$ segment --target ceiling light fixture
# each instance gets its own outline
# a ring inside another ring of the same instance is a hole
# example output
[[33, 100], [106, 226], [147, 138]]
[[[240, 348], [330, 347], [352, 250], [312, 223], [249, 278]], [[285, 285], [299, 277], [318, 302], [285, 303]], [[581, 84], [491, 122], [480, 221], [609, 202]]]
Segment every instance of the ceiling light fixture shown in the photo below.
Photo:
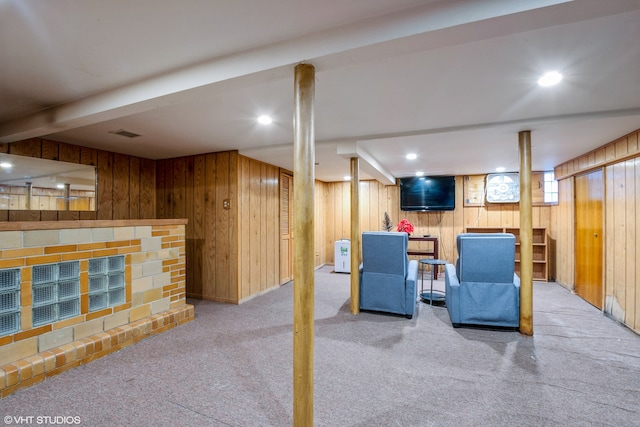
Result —
[[65, 188], [65, 184], [58, 184], [55, 186], [59, 189], [63, 189]]
[[11, 168], [12, 166], [12, 164], [7, 162], [2, 162], [1, 164], [0, 162], [0, 167], [4, 168], [5, 169]]
[[350, 181], [351, 180], [351, 176], [344, 176], [344, 180], [346, 181]]
[[416, 176], [419, 177], [424, 176], [424, 172], [420, 171], [418, 171], [417, 173], [416, 171]]
[[497, 172], [504, 172], [506, 170], [505, 167], [496, 167], [495, 170]]
[[257, 118], [258, 123], [265, 125], [271, 124], [273, 121], [271, 117], [267, 115], [262, 115]]
[[417, 159], [417, 154], [413, 153], [410, 153], [406, 155], [406, 159], [410, 160], [414, 160]]
[[557, 71], [551, 71], [547, 72], [540, 77], [537, 82], [539, 86], [544, 87], [548, 87], [553, 86], [559, 83], [563, 79], [563, 75]]

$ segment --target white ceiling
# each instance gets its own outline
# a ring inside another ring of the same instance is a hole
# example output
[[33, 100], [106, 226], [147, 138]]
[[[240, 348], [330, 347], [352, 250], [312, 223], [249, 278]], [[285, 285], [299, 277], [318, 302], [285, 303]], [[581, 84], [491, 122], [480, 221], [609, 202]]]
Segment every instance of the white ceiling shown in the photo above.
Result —
[[[492, 172], [497, 165], [518, 171], [518, 131], [531, 129], [533, 170], [545, 170], [640, 128], [640, 0], [393, 0], [181, 0], [0, 0], [0, 142], [39, 137], [154, 159], [237, 149], [243, 155], [293, 170], [293, 68], [302, 61], [316, 66], [315, 122], [317, 178], [326, 181], [340, 180], [349, 173], [349, 161], [342, 153], [358, 152], [363, 157], [361, 179], [409, 176], [420, 170], [428, 174], [471, 174]], [[559, 87], [541, 88], [536, 85], [537, 76], [554, 68], [566, 75]], [[259, 126], [254, 119], [265, 112], [275, 117], [273, 125]], [[108, 132], [122, 129], [142, 135], [131, 140]], [[411, 151], [419, 155], [412, 163], [403, 157]]]

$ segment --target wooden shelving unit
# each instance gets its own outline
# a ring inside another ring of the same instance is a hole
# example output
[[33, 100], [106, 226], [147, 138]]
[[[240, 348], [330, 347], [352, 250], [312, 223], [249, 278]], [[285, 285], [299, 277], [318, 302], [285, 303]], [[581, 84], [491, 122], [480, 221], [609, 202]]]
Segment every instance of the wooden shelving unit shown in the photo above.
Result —
[[[532, 238], [533, 248], [533, 280], [540, 281], [548, 281], [549, 268], [548, 267], [548, 249], [546, 228], [533, 228]], [[520, 228], [500, 227], [468, 227], [465, 232], [482, 233], [510, 233], [514, 235], [516, 240], [515, 269], [516, 273], [520, 275]]]
[[[409, 242], [413, 241], [422, 242], [431, 242], [431, 248], [426, 248], [422, 245], [418, 244], [420, 246], [417, 248], [409, 248], [407, 252], [408, 256], [419, 256], [418, 260], [423, 257], [428, 256], [433, 257], [433, 259], [438, 259], [439, 255], [438, 248], [438, 238], [434, 237], [409, 237]], [[439, 267], [436, 265], [430, 267], [434, 269], [434, 280], [437, 280]], [[421, 269], [425, 267], [424, 265], [420, 265]]]

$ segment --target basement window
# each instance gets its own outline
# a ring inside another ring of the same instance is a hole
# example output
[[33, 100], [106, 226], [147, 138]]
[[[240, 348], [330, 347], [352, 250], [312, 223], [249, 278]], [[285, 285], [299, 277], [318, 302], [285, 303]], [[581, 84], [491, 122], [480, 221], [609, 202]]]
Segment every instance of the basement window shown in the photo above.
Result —
[[34, 327], [39, 326], [80, 315], [80, 261], [72, 261], [34, 266], [32, 272], [32, 301], [33, 305], [32, 314]]
[[0, 272], [0, 336], [8, 335], [17, 332], [20, 328], [20, 269], [2, 269]]
[[544, 172], [544, 203], [558, 203], [558, 183], [555, 179], [554, 172], [553, 171], [549, 172]]
[[124, 256], [113, 256], [111, 257], [94, 258], [89, 260], [89, 311], [91, 312], [121, 304], [125, 302], [125, 291], [124, 268], [125, 265]]

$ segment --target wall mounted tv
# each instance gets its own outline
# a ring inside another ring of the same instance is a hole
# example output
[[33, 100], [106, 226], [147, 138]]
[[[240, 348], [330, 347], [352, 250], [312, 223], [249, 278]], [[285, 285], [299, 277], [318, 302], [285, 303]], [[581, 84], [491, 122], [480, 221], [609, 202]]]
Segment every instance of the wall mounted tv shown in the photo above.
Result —
[[400, 178], [400, 205], [402, 211], [446, 211], [455, 209], [455, 176], [418, 176], [412, 177]]

